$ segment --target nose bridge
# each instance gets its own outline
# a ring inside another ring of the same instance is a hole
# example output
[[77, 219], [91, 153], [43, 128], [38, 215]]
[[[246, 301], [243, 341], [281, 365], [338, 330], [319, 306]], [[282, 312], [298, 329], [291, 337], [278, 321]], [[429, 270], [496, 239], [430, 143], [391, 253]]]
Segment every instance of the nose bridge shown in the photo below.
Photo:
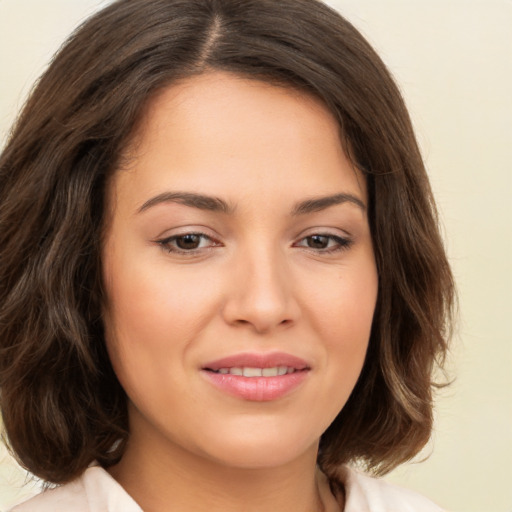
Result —
[[265, 332], [281, 325], [289, 324], [297, 318], [297, 308], [293, 295], [289, 265], [286, 256], [278, 244], [272, 244], [267, 242], [247, 245], [238, 255], [235, 262], [232, 277], [232, 292], [228, 298], [226, 306], [227, 319], [232, 323], [243, 324], [250, 324], [257, 332]]

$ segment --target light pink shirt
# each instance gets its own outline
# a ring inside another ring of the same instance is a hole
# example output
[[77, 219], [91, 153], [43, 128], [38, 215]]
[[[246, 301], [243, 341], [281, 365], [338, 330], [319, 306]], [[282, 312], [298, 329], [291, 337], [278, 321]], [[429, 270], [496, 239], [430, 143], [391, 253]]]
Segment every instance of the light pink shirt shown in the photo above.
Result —
[[[141, 508], [113, 478], [101, 467], [95, 466], [87, 469], [81, 477], [68, 484], [46, 491], [15, 507], [11, 512], [143, 512]], [[344, 512], [442, 512], [441, 508], [417, 493], [388, 483], [382, 480], [374, 478], [348, 467], [344, 465], [339, 472], [339, 479], [344, 484], [346, 498]]]

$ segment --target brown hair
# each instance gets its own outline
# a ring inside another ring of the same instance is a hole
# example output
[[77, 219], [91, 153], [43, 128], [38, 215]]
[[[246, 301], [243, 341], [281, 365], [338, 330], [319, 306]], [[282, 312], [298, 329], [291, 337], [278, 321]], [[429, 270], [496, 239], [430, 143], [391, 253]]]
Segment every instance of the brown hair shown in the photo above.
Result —
[[439, 234], [435, 208], [424, 166], [401, 95], [381, 60], [351, 24], [322, 3], [312, 0], [118, 0], [84, 23], [59, 52], [29, 98], [0, 159], [0, 363], [1, 408], [10, 447], [24, 467], [49, 482], [66, 482], [79, 474], [95, 459], [106, 467], [121, 459], [128, 435], [126, 397], [112, 369], [105, 348], [101, 311], [103, 298], [100, 253], [103, 223], [105, 182], [119, 164], [120, 154], [151, 96], [180, 79], [212, 68], [301, 89], [323, 100], [339, 122], [346, 152], [367, 177], [369, 193], [369, 217], [379, 275], [378, 301], [365, 366], [350, 399], [321, 440], [319, 463], [328, 474], [343, 462], [358, 461], [380, 474], [415, 455], [429, 439], [432, 426], [432, 370], [446, 353], [453, 298], [453, 282]]

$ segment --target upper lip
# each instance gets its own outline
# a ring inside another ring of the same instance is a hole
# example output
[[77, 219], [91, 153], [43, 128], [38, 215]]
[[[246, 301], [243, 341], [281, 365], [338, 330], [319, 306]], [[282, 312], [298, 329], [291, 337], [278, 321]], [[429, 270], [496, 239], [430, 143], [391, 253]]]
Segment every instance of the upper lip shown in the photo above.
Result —
[[284, 366], [300, 370], [309, 369], [310, 365], [305, 360], [290, 354], [282, 352], [273, 352], [271, 353], [243, 353], [235, 354], [209, 362], [203, 365], [203, 369], [216, 371], [222, 368], [244, 367], [259, 368], [271, 368], [280, 366]]

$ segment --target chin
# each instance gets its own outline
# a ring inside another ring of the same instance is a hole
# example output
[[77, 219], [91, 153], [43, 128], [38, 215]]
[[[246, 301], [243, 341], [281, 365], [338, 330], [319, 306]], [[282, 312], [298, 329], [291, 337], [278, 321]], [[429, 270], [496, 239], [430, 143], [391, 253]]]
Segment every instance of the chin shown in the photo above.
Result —
[[280, 432], [259, 435], [255, 432], [249, 432], [244, 435], [233, 435], [218, 440], [206, 439], [208, 444], [202, 452], [211, 459], [225, 466], [243, 469], [267, 469], [286, 465], [298, 459], [309, 456], [316, 460], [319, 439], [306, 439], [302, 436], [284, 435]]

